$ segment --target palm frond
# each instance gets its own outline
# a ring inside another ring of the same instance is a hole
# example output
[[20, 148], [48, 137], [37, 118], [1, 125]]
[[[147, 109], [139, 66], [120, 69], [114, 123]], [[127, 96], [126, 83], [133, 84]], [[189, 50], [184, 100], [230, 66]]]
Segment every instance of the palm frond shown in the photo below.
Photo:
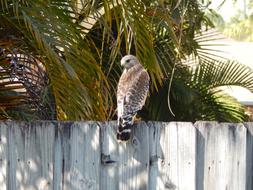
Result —
[[[196, 103], [201, 100], [203, 107], [210, 108], [207, 104], [215, 105], [218, 111], [224, 109], [235, 111], [235, 118], [242, 118], [236, 106], [230, 108], [222, 103], [221, 99], [214, 90], [217, 87], [206, 82], [204, 77], [214, 77], [209, 75], [213, 68], [202, 67], [206, 58], [212, 56], [205, 53], [209, 46], [201, 50], [199, 44], [203, 42], [203, 38], [198, 37], [194, 40], [196, 33], [200, 32], [203, 24], [213, 26], [204, 13], [204, 8], [200, 6], [199, 2], [191, 1], [138, 1], [134, 0], [124, 1], [106, 1], [97, 0], [93, 1], [73, 0], [48, 1], [30, 0], [17, 1], [9, 0], [0, 0], [0, 38], [12, 39], [16, 42], [20, 41], [19, 45], [12, 46], [9, 51], [17, 49], [24, 54], [33, 57], [41, 63], [49, 79], [49, 84], [46, 88], [47, 98], [52, 97], [57, 114], [57, 119], [84, 119], [103, 120], [113, 117], [113, 111], [115, 107], [115, 98], [117, 82], [121, 71], [118, 63], [122, 55], [130, 53], [137, 55], [141, 62], [149, 71], [152, 81], [152, 94], [149, 103], [150, 113], [153, 118], [192, 120], [199, 118], [219, 118], [215, 115], [203, 116], [203, 108]], [[190, 70], [181, 64], [181, 60], [195, 52], [197, 56], [198, 50], [202, 63], [196, 70]], [[174, 69], [175, 77], [173, 76], [171, 96], [173, 101], [171, 103], [174, 110], [180, 104], [180, 112], [176, 112], [176, 118], [169, 116], [170, 112], [164, 106], [167, 101], [169, 80]], [[241, 81], [232, 81], [233, 77], [242, 77], [235, 74], [226, 77], [215, 84], [228, 84], [228, 80], [234, 84]], [[200, 112], [194, 112], [194, 109], [184, 110], [186, 106], [196, 109]], [[248, 79], [245, 79], [245, 87], [249, 88]], [[205, 94], [210, 98], [209, 103], [205, 98]], [[8, 48], [0, 43], [0, 47]], [[236, 72], [232, 67], [230, 71]], [[156, 108], [157, 104], [162, 106]], [[212, 35], [208, 34], [210, 39]]]
[[168, 107], [164, 102], [167, 102], [168, 93], [167, 91], [169, 83], [168, 79], [164, 81], [164, 85], [159, 88], [159, 93], [155, 92], [151, 94], [147, 109], [150, 110], [149, 117], [155, 120], [168, 121], [174, 120], [179, 121], [191, 121], [193, 122], [197, 120], [212, 120], [232, 122], [239, 122], [247, 120], [247, 118], [243, 106], [234, 98], [222, 91], [221, 91], [220, 87], [225, 86], [238, 86], [246, 88], [252, 92], [253, 70], [248, 67], [233, 61], [219, 61], [213, 62], [209, 60], [197, 64], [193, 67], [189, 67], [188, 69], [179, 67], [175, 70], [175, 76], [173, 80], [171, 93], [169, 94], [171, 101], [171, 106], [175, 116], [172, 115]]
[[238, 86], [243, 87], [253, 92], [253, 70], [249, 67], [239, 63], [236, 61], [230, 61], [232, 60], [224, 61], [219, 61], [201, 60], [196, 68], [192, 68], [191, 71], [193, 78], [192, 77], [192, 82], [194, 82], [194, 85], [202, 85], [203, 83], [203, 89], [211, 90], [222, 86]]
[[[0, 54], [0, 87], [1, 91], [0, 96], [0, 105], [1, 109], [0, 114], [4, 114], [6, 118], [10, 118], [15, 115], [16, 119], [21, 119], [26, 120], [33, 117], [35, 119], [39, 118], [44, 119], [55, 119], [51, 116], [54, 114], [52, 101], [44, 101], [47, 95], [43, 97], [48, 85], [48, 79], [46, 74], [45, 69], [40, 62], [30, 55], [30, 57], [23, 52], [16, 48], [15, 47], [15, 51], [8, 51], [8, 49], [13, 49], [14, 42], [8, 43], [2, 41], [2, 44], [0, 41], [0, 47], [2, 48], [2, 52]], [[16, 114], [21, 111], [23, 114]]]

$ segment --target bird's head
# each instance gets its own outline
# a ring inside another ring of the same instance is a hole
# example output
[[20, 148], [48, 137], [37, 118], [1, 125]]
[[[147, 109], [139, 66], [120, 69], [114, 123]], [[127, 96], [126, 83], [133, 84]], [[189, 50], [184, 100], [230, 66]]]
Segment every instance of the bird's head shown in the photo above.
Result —
[[140, 63], [139, 62], [139, 61], [135, 56], [131, 55], [128, 55], [124, 56], [121, 60], [121, 66], [125, 68], [125, 69], [129, 69], [135, 65]]

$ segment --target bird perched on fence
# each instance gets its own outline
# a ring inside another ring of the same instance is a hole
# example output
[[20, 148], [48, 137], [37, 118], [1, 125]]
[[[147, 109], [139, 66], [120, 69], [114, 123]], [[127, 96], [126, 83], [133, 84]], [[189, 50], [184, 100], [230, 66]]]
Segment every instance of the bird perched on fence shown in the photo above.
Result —
[[126, 141], [130, 139], [131, 130], [134, 123], [134, 119], [138, 111], [141, 110], [145, 103], [147, 96], [149, 88], [149, 83], [150, 79], [148, 73], [140, 63], [136, 57], [132, 55], [125, 55], [121, 60], [121, 65], [124, 69], [122, 74], [119, 80], [117, 91], [117, 102], [118, 118], [118, 122], [117, 139], [119, 140]]

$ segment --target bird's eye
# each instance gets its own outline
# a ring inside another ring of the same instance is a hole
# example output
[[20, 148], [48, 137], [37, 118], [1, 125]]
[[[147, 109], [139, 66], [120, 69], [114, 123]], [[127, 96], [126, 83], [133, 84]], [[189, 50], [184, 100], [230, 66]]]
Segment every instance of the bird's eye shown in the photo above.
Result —
[[127, 63], [131, 62], [130, 61], [130, 59], [126, 60]]

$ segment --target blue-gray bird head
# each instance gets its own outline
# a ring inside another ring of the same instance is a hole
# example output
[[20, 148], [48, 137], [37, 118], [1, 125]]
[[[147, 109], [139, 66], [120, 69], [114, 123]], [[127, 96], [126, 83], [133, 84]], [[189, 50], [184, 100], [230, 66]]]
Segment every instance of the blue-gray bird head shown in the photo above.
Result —
[[135, 56], [131, 55], [128, 55], [124, 56], [121, 60], [121, 66], [125, 68], [125, 69], [129, 69], [137, 64], [139, 64], [139, 61]]

